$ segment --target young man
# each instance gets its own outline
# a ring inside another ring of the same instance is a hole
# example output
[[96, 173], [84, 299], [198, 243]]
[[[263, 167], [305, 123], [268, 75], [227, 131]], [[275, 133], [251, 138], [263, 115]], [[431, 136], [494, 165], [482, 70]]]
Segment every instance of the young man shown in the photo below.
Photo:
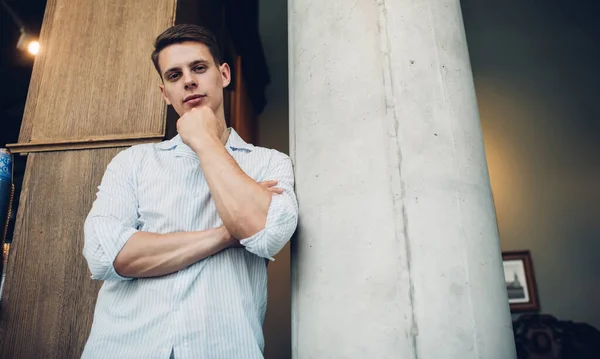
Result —
[[152, 60], [162, 79], [160, 89], [166, 102], [180, 115], [177, 125], [178, 135], [170, 141], [134, 146], [118, 154], [108, 166], [92, 208], [85, 223], [85, 244], [83, 252], [94, 279], [104, 281], [98, 296], [92, 329], [82, 358], [262, 358], [264, 343], [262, 330], [267, 298], [266, 259], [271, 259], [287, 243], [296, 228], [298, 209], [293, 187], [293, 170], [289, 157], [277, 151], [253, 146], [243, 141], [233, 129], [227, 129], [224, 121], [223, 90], [230, 82], [230, 67], [222, 61], [215, 37], [204, 28], [193, 25], [178, 25], [168, 29], [156, 39]]

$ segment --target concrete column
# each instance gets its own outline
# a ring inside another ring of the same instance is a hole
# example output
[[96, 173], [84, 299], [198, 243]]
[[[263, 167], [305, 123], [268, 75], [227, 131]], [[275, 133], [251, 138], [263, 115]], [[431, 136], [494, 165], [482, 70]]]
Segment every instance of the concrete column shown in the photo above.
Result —
[[292, 349], [294, 358], [342, 358], [497, 359], [515, 358], [515, 353], [493, 202], [459, 0], [357, 0], [353, 1], [289, 0], [290, 92], [290, 148], [295, 165], [301, 224], [292, 249]]

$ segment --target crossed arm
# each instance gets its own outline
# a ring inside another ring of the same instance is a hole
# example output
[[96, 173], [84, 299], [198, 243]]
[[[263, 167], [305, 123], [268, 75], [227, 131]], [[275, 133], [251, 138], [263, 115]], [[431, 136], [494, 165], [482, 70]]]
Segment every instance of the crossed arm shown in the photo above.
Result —
[[[131, 170], [131, 164], [127, 162], [132, 153], [118, 155], [108, 167], [96, 201], [86, 221], [84, 252], [94, 279], [109, 280], [122, 280], [140, 277], [154, 277], [173, 273], [231, 246], [244, 246], [247, 250], [269, 259], [285, 244], [291, 235], [288, 229], [282, 233], [277, 215], [282, 206], [293, 207], [286, 212], [295, 214], [286, 220], [295, 228], [297, 208], [293, 191], [293, 176], [288, 158], [279, 161], [267, 174], [267, 178], [276, 178], [283, 172], [282, 188], [275, 187], [278, 181], [269, 181], [258, 184], [244, 173], [222, 145], [211, 144], [215, 147], [199, 153], [201, 164], [218, 211], [225, 226], [203, 231], [160, 234], [135, 230], [137, 209], [134, 201], [127, 201], [114, 213], [103, 213], [102, 208], [112, 201], [119, 200], [134, 192], [133, 183], [121, 172]], [[269, 214], [273, 224], [268, 226]], [[272, 204], [272, 198], [280, 197], [276, 200]], [[208, 157], [201, 154], [209, 152]]]
[[[194, 232], [179, 232], [164, 234], [145, 232], [137, 232], [129, 239], [114, 261], [114, 267], [118, 274], [125, 277], [155, 277], [173, 273], [214, 254], [233, 246], [240, 247], [239, 240], [232, 236], [225, 225], [217, 228]], [[279, 194], [283, 193], [282, 189], [275, 187], [277, 181], [273, 180], [260, 183], [261, 188], [270, 193]]]
[[138, 232], [132, 235], [117, 256], [113, 264], [117, 273], [124, 277], [154, 277], [169, 274], [185, 268], [194, 263], [229, 247], [235, 243], [224, 226], [199, 232], [180, 232], [164, 234], [145, 232]]
[[[190, 265], [230, 247], [240, 247], [239, 241], [231, 235], [226, 226], [195, 232], [180, 232], [161, 234], [141, 231], [132, 235], [118, 255], [113, 264], [117, 273], [124, 277], [154, 277], [169, 274], [180, 270]], [[281, 194], [283, 190], [274, 186], [278, 181], [261, 182], [262, 187], [270, 193]]]

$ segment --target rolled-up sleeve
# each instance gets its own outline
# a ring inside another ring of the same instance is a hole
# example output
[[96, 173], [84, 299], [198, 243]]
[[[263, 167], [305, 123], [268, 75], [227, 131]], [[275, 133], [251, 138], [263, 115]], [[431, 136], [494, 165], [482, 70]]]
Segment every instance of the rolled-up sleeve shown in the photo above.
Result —
[[83, 254], [87, 261], [93, 279], [106, 281], [111, 280], [127, 280], [131, 279], [119, 275], [113, 265], [115, 259], [129, 238], [138, 231], [138, 209], [132, 157], [134, 150], [130, 148], [119, 153], [109, 164], [98, 189], [97, 196], [87, 217], [84, 226], [84, 245]]
[[261, 231], [250, 237], [239, 241], [247, 250], [259, 256], [274, 261], [273, 256], [281, 250], [289, 240], [293, 234], [296, 228], [298, 220], [298, 206], [296, 196], [294, 192], [294, 176], [292, 163], [289, 157], [281, 153], [277, 152], [270, 165], [262, 181], [273, 180], [278, 180], [277, 187], [281, 188], [285, 191], [281, 194], [273, 195], [268, 211], [266, 221], [265, 228]]

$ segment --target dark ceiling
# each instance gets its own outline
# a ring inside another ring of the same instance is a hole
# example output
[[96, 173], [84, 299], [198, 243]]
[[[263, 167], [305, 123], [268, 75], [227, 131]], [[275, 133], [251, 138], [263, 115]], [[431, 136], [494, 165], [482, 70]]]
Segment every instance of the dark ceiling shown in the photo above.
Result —
[[[18, 27], [4, 7], [0, 5], [0, 74], [2, 81], [0, 87], [0, 147], [4, 147], [6, 143], [16, 143], [23, 114], [33, 63], [33, 56], [18, 50], [16, 46], [20, 33]], [[25, 25], [27, 31], [35, 37], [39, 36], [40, 29], [47, 0], [0, 0], [8, 4]]]

